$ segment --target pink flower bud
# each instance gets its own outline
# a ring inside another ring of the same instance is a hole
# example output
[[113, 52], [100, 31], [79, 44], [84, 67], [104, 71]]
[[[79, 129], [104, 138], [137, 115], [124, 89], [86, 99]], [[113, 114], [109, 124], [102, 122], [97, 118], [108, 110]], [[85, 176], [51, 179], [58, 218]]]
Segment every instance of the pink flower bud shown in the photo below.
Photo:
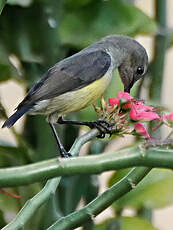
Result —
[[144, 137], [148, 139], [151, 138], [147, 131], [145, 127], [142, 123], [136, 123], [135, 126], [135, 130], [140, 134], [144, 136], [146, 136]]
[[133, 98], [134, 97], [130, 96], [130, 94], [126, 92], [119, 92], [117, 96], [119, 99], [123, 99], [127, 101], [131, 101]]
[[108, 100], [110, 105], [112, 106], [116, 105], [120, 106], [120, 100], [117, 98], [116, 98], [112, 97], [114, 98], [109, 98]]

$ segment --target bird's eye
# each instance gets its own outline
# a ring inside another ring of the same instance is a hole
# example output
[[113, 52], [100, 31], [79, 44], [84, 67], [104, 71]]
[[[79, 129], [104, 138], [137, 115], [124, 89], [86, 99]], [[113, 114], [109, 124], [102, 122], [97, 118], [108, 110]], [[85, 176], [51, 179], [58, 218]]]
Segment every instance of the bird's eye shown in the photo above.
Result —
[[142, 66], [138, 66], [137, 69], [137, 73], [138, 75], [142, 75], [144, 72], [144, 67]]

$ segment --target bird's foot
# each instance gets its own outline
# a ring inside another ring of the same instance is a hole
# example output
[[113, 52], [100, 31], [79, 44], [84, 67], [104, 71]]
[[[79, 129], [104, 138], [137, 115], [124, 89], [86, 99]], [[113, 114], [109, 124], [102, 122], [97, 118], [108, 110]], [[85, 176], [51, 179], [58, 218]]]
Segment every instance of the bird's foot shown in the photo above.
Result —
[[72, 157], [71, 153], [68, 152], [63, 148], [60, 149], [60, 154], [62, 158], [68, 158]]
[[89, 124], [85, 124], [89, 127], [92, 128], [96, 128], [98, 129], [100, 133], [97, 137], [100, 138], [104, 138], [105, 136], [105, 134], [109, 134], [111, 137], [112, 133], [111, 128], [109, 122], [108, 122], [104, 120], [99, 120], [91, 122], [86, 122]]
[[84, 125], [90, 127], [91, 129], [96, 128], [99, 130], [100, 134], [100, 135], [97, 136], [100, 138], [104, 138], [105, 136], [105, 134], [109, 134], [111, 137], [112, 133], [112, 129], [109, 123], [110, 122], [105, 121], [105, 120], [89, 121], [75, 121], [65, 120], [61, 117], [60, 116], [57, 122], [57, 123], [61, 124], [65, 124], [80, 125]]

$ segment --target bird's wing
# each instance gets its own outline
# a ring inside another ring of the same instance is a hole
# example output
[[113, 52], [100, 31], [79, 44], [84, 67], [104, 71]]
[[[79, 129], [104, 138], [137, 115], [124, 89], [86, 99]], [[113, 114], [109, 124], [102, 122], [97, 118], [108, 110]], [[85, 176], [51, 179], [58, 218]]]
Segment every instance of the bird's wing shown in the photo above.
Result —
[[25, 104], [29, 103], [33, 103], [39, 101], [49, 99], [58, 96], [67, 92], [76, 90], [82, 88], [96, 80], [102, 77], [107, 71], [111, 63], [111, 59], [110, 55], [105, 52], [101, 50], [95, 50], [97, 51], [85, 52], [80, 52], [79, 54], [71, 56], [70, 58], [65, 59], [54, 66], [46, 72], [41, 80], [32, 87], [28, 93], [25, 99], [19, 104], [18, 109]]

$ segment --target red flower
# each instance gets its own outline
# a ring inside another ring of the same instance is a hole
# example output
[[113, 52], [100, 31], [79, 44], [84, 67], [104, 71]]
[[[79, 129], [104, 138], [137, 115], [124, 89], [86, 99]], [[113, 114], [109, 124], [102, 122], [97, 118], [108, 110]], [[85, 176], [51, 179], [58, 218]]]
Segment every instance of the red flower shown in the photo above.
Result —
[[159, 119], [160, 121], [160, 119], [159, 115], [153, 112], [147, 112], [139, 110], [136, 110], [134, 107], [129, 113], [130, 118], [133, 120], [140, 120], [147, 121]]
[[135, 130], [140, 134], [144, 136], [148, 139], [151, 138], [147, 131], [145, 127], [142, 123], [136, 123], [135, 126]]
[[[142, 135], [146, 138], [150, 138], [150, 136], [147, 131], [144, 125], [137, 121], [141, 121], [145, 122], [155, 120], [157, 121], [157, 125], [155, 126], [153, 130], [155, 130], [161, 126], [163, 124], [167, 124], [165, 125], [171, 126], [170, 121], [173, 121], [173, 113], [162, 116], [157, 113], [158, 109], [154, 107], [150, 106], [144, 104], [144, 101], [133, 98], [129, 93], [125, 92], [119, 92], [116, 97], [109, 98], [109, 105], [106, 105], [106, 111], [103, 111], [104, 113], [106, 112], [106, 118], [112, 122], [115, 122], [115, 129], [116, 135], [119, 131], [120, 133], [121, 134], [126, 133], [130, 134], [135, 135], [136, 133], [137, 132]], [[136, 132], [133, 131], [136, 130]]]
[[121, 107], [124, 109], [132, 109], [133, 107], [133, 105], [131, 104], [126, 104]]
[[120, 100], [117, 98], [112, 97], [114, 98], [109, 98], [108, 101], [109, 101], [109, 105], [113, 106], [116, 105], [120, 106]]

